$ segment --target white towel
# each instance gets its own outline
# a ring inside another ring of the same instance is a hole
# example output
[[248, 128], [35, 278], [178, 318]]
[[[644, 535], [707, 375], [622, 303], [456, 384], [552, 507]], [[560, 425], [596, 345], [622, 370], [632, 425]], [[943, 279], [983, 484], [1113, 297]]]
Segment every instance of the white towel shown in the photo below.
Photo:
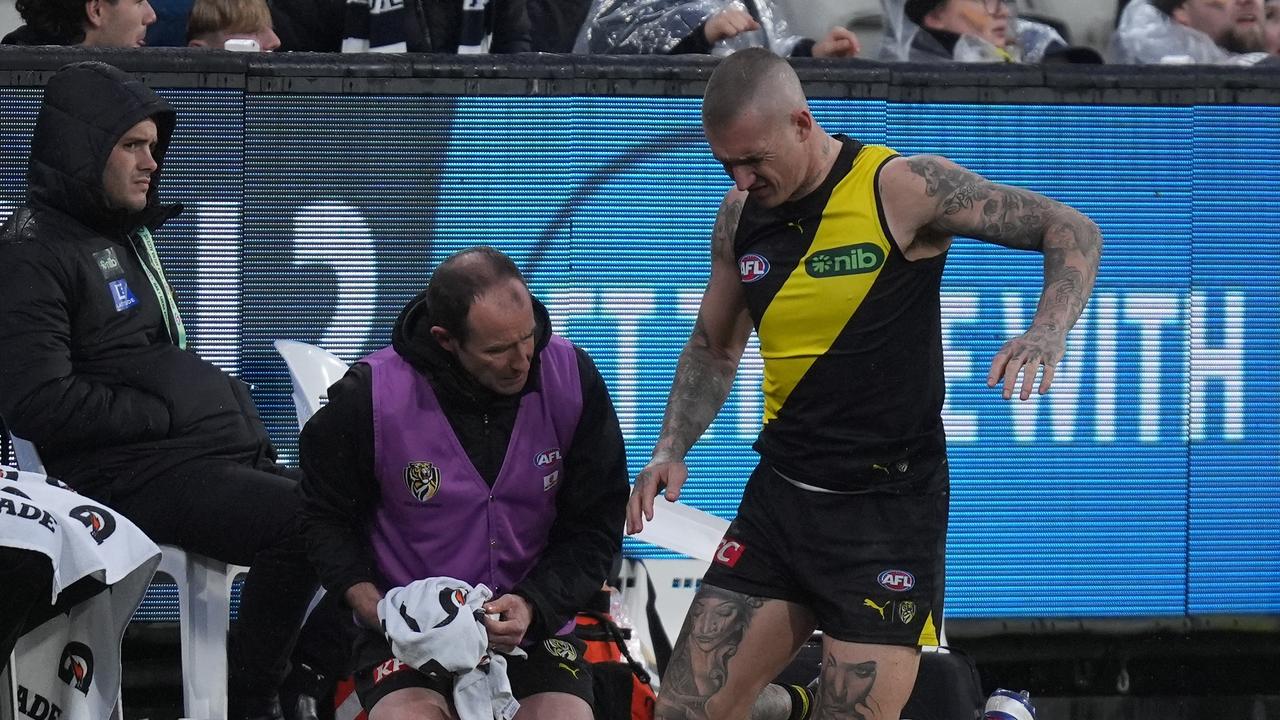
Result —
[[88, 576], [110, 586], [22, 636], [15, 649], [15, 673], [21, 698], [34, 709], [43, 703], [50, 715], [56, 710], [60, 720], [98, 719], [107, 717], [115, 707], [120, 685], [120, 642], [124, 631], [160, 560], [160, 549], [127, 518], [41, 474], [21, 472], [0, 466], [0, 545], [34, 551], [50, 557], [54, 572], [51, 601], [55, 601], [63, 589]]
[[[459, 720], [510, 720], [519, 706], [512, 693], [506, 670], [506, 658], [500, 653], [490, 653], [484, 621], [483, 605], [493, 594], [483, 583], [473, 587], [466, 582], [446, 577], [436, 577], [415, 581], [407, 586], [391, 589], [379, 603], [377, 610], [382, 627], [396, 657], [428, 675], [447, 675], [454, 679], [453, 701]], [[523, 658], [526, 654], [517, 648], [512, 654]]]

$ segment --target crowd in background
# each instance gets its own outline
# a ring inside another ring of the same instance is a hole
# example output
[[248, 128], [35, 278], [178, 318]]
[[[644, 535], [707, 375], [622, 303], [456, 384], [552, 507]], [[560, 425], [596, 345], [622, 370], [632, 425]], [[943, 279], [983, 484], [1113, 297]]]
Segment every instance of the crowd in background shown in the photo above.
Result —
[[859, 30], [834, 25], [822, 37], [808, 38], [792, 32], [780, 0], [464, 0], [406, 0], [400, 3], [341, 0], [16, 0], [16, 7], [25, 24], [5, 36], [2, 43], [20, 45], [79, 45], [103, 47], [172, 46], [259, 51], [495, 53], [542, 52], [617, 55], [698, 53], [724, 55], [745, 47], [764, 46], [784, 56], [923, 62], [1190, 64], [1247, 65], [1273, 61], [1280, 52], [1280, 0], [1119, 0], [1115, 30], [1105, 53], [1072, 42], [1067, 24], [1054, 17], [1019, 12], [1013, 0], [882, 0], [879, 22]]

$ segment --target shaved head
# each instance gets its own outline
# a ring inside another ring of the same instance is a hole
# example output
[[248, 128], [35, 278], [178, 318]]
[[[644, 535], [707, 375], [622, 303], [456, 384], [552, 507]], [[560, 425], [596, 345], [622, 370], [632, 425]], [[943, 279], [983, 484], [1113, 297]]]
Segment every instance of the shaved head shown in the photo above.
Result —
[[703, 127], [712, 130], [725, 128], [748, 111], [754, 112], [763, 119], [786, 122], [793, 111], [807, 109], [807, 103], [799, 78], [786, 60], [764, 48], [748, 48], [732, 54], [719, 64], [707, 84], [702, 107]]

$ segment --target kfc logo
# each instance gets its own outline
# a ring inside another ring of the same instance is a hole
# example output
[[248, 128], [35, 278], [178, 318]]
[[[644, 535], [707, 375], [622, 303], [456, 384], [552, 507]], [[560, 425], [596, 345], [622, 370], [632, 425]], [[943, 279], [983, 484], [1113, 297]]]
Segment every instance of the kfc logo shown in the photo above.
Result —
[[398, 659], [392, 658], [374, 667], [374, 683], [378, 684], [392, 675], [409, 667], [405, 663]]
[[739, 560], [745, 549], [745, 547], [738, 541], [726, 537], [721, 541], [715, 554], [715, 562], [730, 567], [734, 567]]

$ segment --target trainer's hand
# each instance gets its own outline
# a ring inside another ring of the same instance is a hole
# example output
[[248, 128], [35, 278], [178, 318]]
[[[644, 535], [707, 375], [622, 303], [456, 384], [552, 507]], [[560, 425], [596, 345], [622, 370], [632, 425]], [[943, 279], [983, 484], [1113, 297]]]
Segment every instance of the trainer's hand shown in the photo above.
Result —
[[[484, 609], [486, 616], [484, 623], [487, 631], [490, 646], [497, 651], [506, 653], [514, 650], [523, 640], [533, 618], [533, 611], [527, 600], [521, 596], [513, 594], [506, 594], [485, 604]], [[496, 620], [488, 615], [498, 615]]]
[[671, 502], [677, 501], [688, 474], [687, 466], [683, 460], [670, 460], [655, 458], [637, 475], [627, 507], [627, 534], [634, 534], [641, 531], [646, 520], [652, 520], [654, 515], [654, 499], [657, 494], [665, 490], [665, 498]]
[[1044, 395], [1050, 388], [1057, 364], [1065, 352], [1065, 333], [1051, 329], [1034, 326], [1024, 334], [1007, 342], [995, 356], [987, 377], [987, 387], [994, 387], [1003, 380], [1003, 398], [1007, 400], [1011, 398], [1021, 376], [1020, 399], [1024, 401], [1030, 398], [1037, 375], [1043, 369], [1038, 392]]
[[377, 630], [382, 626], [376, 609], [383, 595], [372, 582], [360, 582], [349, 587], [345, 592], [344, 597], [347, 603], [352, 609], [359, 622], [367, 628]]
[[748, 13], [741, 9], [730, 7], [712, 16], [704, 25], [704, 35], [708, 43], [713, 44], [721, 40], [732, 38], [742, 33], [756, 30], [760, 28], [759, 23]]
[[824, 38], [816, 43], [812, 50], [812, 55], [819, 58], [840, 57], [848, 58], [857, 56], [860, 51], [860, 44], [855, 33], [847, 28], [837, 26], [832, 28]]

